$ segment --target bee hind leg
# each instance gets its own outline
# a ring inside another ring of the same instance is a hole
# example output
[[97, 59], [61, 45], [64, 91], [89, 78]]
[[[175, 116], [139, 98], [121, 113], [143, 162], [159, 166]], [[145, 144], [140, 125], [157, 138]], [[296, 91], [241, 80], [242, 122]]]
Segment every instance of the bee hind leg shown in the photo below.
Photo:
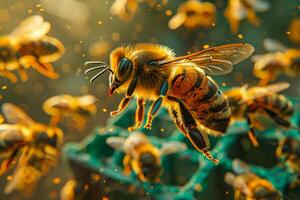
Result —
[[156, 99], [151, 106], [148, 113], [147, 117], [146, 126], [145, 124], [144, 128], [149, 129], [151, 129], [153, 120], [155, 116], [158, 112], [162, 104], [163, 96], [164, 98], [167, 93], [168, 87], [168, 82], [169, 81], [165, 80], [162, 85], [160, 89], [160, 94], [159, 98]]
[[255, 133], [254, 131], [252, 122], [249, 116], [246, 116], [247, 123], [249, 124], [250, 130], [248, 132], [248, 136], [250, 140], [254, 146], [258, 146], [258, 142], [256, 138]]
[[216, 164], [220, 163], [219, 162], [219, 160], [215, 159], [211, 154], [208, 149], [209, 147], [209, 143], [205, 138], [205, 136], [201, 133], [197, 127], [197, 124], [195, 120], [188, 110], [180, 100], [178, 100], [180, 112], [181, 112], [183, 124], [185, 127], [188, 139], [191, 141], [192, 145], [206, 157], [210, 160]]
[[126, 109], [129, 104], [130, 100], [132, 99], [133, 93], [137, 85], [137, 80], [138, 80], [136, 76], [131, 82], [129, 85], [128, 89], [127, 90], [126, 95], [121, 101], [118, 107], [118, 110], [114, 111], [113, 110], [110, 114], [111, 116], [115, 116], [119, 114]]
[[0, 72], [0, 76], [1, 75], [8, 79], [13, 83], [16, 83], [18, 80], [17, 76], [11, 72], [6, 70], [4, 70]]
[[145, 103], [144, 99], [137, 99], [137, 108], [135, 116], [135, 124], [133, 126], [128, 128], [129, 131], [133, 131], [141, 127], [142, 124], [144, 119], [144, 107]]
[[184, 126], [180, 120], [179, 117], [179, 113], [177, 111], [173, 110], [171, 110], [170, 113], [171, 118], [173, 119], [175, 124], [180, 131], [186, 136], [187, 136], [187, 133]]

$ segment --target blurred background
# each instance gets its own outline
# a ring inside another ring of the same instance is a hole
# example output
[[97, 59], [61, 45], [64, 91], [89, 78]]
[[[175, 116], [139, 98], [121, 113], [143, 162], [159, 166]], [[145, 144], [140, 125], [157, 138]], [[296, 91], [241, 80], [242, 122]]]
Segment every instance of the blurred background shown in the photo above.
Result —
[[[224, 16], [224, 11], [228, 2], [224, 0], [212, 0], [217, 9], [215, 26], [208, 28], [199, 28], [193, 31], [180, 28], [173, 30], [169, 29], [168, 22], [177, 11], [178, 6], [186, 0], [180, 0], [158, 1], [151, 4], [144, 2], [140, 3], [135, 16], [130, 22], [125, 22], [110, 13], [110, 8], [114, 0], [0, 0], [0, 35], [9, 34], [22, 20], [31, 15], [38, 14], [42, 16], [51, 23], [51, 30], [48, 35], [55, 37], [64, 44], [66, 51], [62, 58], [54, 63], [55, 69], [60, 75], [60, 79], [52, 80], [47, 78], [32, 69], [28, 70], [29, 78], [27, 82], [10, 83], [7, 79], [1, 78], [0, 94], [2, 98], [0, 104], [11, 102], [21, 106], [36, 121], [48, 123], [49, 117], [42, 111], [42, 104], [45, 99], [58, 94], [69, 94], [73, 95], [92, 94], [98, 98], [98, 114], [89, 120], [87, 128], [81, 132], [61, 126], [65, 132], [65, 142], [82, 140], [96, 125], [104, 125], [110, 111], [116, 108], [121, 98], [120, 96], [108, 97], [107, 92], [108, 79], [103, 76], [91, 85], [83, 72], [87, 69], [82, 64], [89, 60], [102, 60], [108, 62], [109, 52], [113, 49], [123, 44], [132, 44], [142, 42], [160, 43], [169, 46], [180, 56], [189, 52], [202, 49], [206, 45], [213, 46], [227, 43], [242, 42], [247, 42], [255, 46], [256, 50], [255, 54], [261, 54], [266, 52], [262, 45], [263, 38], [274, 38], [289, 47], [299, 48], [299, 44], [293, 43], [288, 37], [291, 19], [300, 18], [300, 0], [287, 0], [283, 1], [269, 0], [271, 6], [269, 10], [258, 15], [261, 21], [260, 26], [254, 26], [245, 20], [241, 22], [239, 30], [236, 34], [232, 34], [227, 20]], [[51, 170], [49, 174], [40, 181], [36, 191], [30, 199], [58, 199], [60, 189], [66, 181], [72, 175], [62, 155], [58, 167]], [[252, 75], [252, 63], [249, 59], [235, 67], [234, 71], [228, 75], [215, 78], [218, 83], [224, 86], [239, 86], [245, 83], [255, 84], [259, 81]], [[284, 92], [290, 96], [300, 96], [299, 78], [288, 78], [281, 76], [279, 80], [291, 82], [291, 87]], [[2, 188], [0, 194], [0, 199], [23, 199], [22, 195], [16, 194], [4, 195]], [[0, 188], [5, 186], [9, 172], [0, 178]]]

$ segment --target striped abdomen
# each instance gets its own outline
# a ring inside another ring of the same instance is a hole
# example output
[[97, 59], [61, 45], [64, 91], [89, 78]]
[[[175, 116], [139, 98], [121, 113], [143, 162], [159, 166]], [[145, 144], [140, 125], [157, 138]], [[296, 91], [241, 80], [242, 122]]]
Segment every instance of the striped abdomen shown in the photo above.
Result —
[[13, 151], [19, 147], [23, 142], [24, 144], [24, 138], [22, 133], [17, 129], [13, 127], [15, 125], [11, 125], [3, 124], [1, 125], [0, 126], [0, 156], [6, 155], [8, 153]]
[[273, 112], [284, 118], [289, 117], [292, 115], [293, 115], [294, 111], [292, 104], [287, 98], [282, 95], [276, 94], [271, 94], [263, 97], [255, 98], [253, 102], [249, 106], [249, 111], [252, 112], [260, 108], [265, 108], [272, 111]]
[[188, 67], [186, 68], [178, 69], [175, 74], [171, 82], [169, 94], [182, 100], [187, 108], [191, 113], [198, 123], [206, 128], [208, 133], [215, 135], [219, 135], [225, 132], [228, 126], [230, 119], [230, 111], [228, 103], [219, 89], [216, 83], [211, 79], [203, 72], [192, 67]]

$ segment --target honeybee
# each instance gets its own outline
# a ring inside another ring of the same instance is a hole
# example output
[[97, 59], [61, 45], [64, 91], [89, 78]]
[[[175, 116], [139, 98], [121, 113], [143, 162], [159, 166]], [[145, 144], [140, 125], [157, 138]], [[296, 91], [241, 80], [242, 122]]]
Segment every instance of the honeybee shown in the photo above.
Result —
[[39, 178], [47, 172], [49, 168], [55, 165], [59, 152], [59, 148], [62, 144], [63, 134], [59, 128], [46, 126], [46, 125], [33, 121], [25, 112], [18, 107], [10, 103], [6, 103], [2, 105], [2, 111], [6, 120], [9, 124], [5, 123], [0, 125], [0, 157], [1, 161], [0, 170], [0, 175], [4, 174], [9, 169], [12, 164], [16, 163], [15, 173], [5, 189], [5, 193], [9, 193], [15, 189], [19, 190], [27, 194], [31, 193]]
[[264, 46], [267, 50], [271, 52], [263, 55], [256, 55], [251, 58], [255, 62], [253, 70], [253, 74], [260, 79], [260, 85], [267, 85], [271, 81], [276, 80], [277, 76], [281, 74], [291, 77], [296, 77], [300, 76], [300, 49], [293, 48], [289, 49], [281, 43], [272, 39], [264, 39]]
[[109, 137], [106, 141], [107, 144], [113, 148], [124, 151], [126, 154], [123, 160], [124, 170], [124, 174], [129, 175], [133, 171], [137, 174], [139, 179], [144, 182], [159, 182], [163, 170], [161, 163], [161, 156], [172, 154], [183, 151], [187, 148], [185, 144], [180, 142], [173, 141], [164, 143], [160, 149], [159, 149], [153, 145], [146, 135], [141, 133], [135, 132], [126, 139], [122, 137]]
[[237, 200], [245, 200], [243, 199], [252, 200], [265, 200], [269, 199], [276, 200], [280, 200], [282, 199], [281, 195], [268, 180], [261, 178], [256, 175], [252, 173], [244, 173], [239, 175], [235, 175], [231, 172], [227, 172], [225, 176], [225, 182], [233, 187], [235, 191], [234, 194], [234, 199]]
[[276, 157], [280, 159], [281, 161], [288, 169], [297, 174], [297, 176], [295, 180], [291, 183], [290, 187], [293, 188], [294, 188], [300, 184], [300, 142], [298, 139], [294, 138], [285, 138], [281, 140], [280, 139], [278, 146], [276, 150]]
[[260, 129], [264, 129], [257, 118], [256, 114], [260, 113], [268, 116], [278, 124], [286, 128], [292, 128], [292, 126], [288, 119], [294, 112], [293, 106], [291, 102], [284, 96], [276, 93], [284, 90], [289, 87], [289, 83], [277, 83], [262, 87], [248, 87], [247, 85], [237, 88], [233, 88], [226, 91], [224, 93], [229, 103], [231, 110], [231, 115], [233, 120], [237, 121], [246, 119], [249, 125], [250, 129], [248, 135], [253, 144], [257, 147], [258, 143], [255, 136], [254, 128]]
[[264, 12], [270, 9], [270, 3], [264, 0], [229, 0], [226, 8], [224, 12], [225, 17], [228, 19], [230, 25], [231, 31], [231, 32], [236, 33], [238, 32], [239, 26], [240, 21], [244, 20], [246, 17], [248, 21], [249, 22], [254, 25], [258, 25], [259, 24], [259, 20], [256, 15], [256, 12]]
[[214, 25], [215, 21], [216, 10], [215, 5], [209, 2], [201, 2], [197, 0], [189, 0], [189, 1], [182, 3], [179, 7], [176, 15], [173, 16], [169, 22], [169, 28], [172, 29], [176, 29], [180, 27], [180, 26], [184, 26], [185, 28], [190, 30], [194, 29], [198, 27], [202, 27], [206, 28]]
[[145, 99], [154, 101], [149, 110], [145, 128], [151, 129], [152, 123], [161, 106], [166, 107], [169, 111], [172, 118], [179, 129], [191, 142], [197, 150], [201, 152], [209, 159], [215, 163], [219, 163], [217, 159], [213, 158], [209, 151], [209, 145], [208, 134], [216, 136], [224, 135], [230, 120], [230, 110], [227, 101], [213, 79], [207, 75], [220, 75], [229, 73], [232, 69], [234, 64], [238, 63], [250, 56], [254, 52], [254, 47], [248, 44], [242, 43], [238, 43], [209, 48], [184, 56], [176, 57], [172, 50], [165, 46], [156, 44], [139, 44], [132, 46], [119, 47], [110, 53], [110, 64], [111, 68], [103, 62], [95, 61], [86, 62], [87, 66], [93, 65], [86, 73], [100, 69], [102, 70], [89, 80], [92, 82], [108, 70], [110, 73], [110, 82], [109, 95], [113, 95], [116, 91], [119, 93], [125, 93], [125, 97], [121, 102], [117, 111], [110, 112], [112, 116], [118, 115], [126, 108], [133, 96], [137, 98], [136, 122], [134, 126], [129, 129], [133, 130], [139, 128], [143, 123]]
[[52, 117], [50, 121], [50, 125], [52, 126], [56, 126], [60, 121], [66, 118], [69, 118], [76, 129], [81, 130], [85, 127], [86, 122], [87, 118], [88, 117], [96, 113], [97, 109], [96, 104], [95, 106], [96, 98], [92, 95], [86, 95], [78, 97], [69, 95], [57, 95], [59, 96], [55, 96], [48, 99], [43, 103], [43, 107], [44, 111]]
[[17, 70], [19, 74], [22, 81], [26, 81], [28, 78], [26, 70], [31, 67], [33, 68], [43, 75], [53, 79], [58, 78], [58, 74], [55, 72], [51, 63], [57, 60], [61, 57], [64, 52], [64, 48], [60, 41], [52, 37], [46, 36], [50, 29], [50, 23], [44, 21], [42, 17], [38, 15], [33, 16], [29, 17], [20, 23], [20, 25], [12, 31], [9, 35], [5, 35], [0, 37], [0, 75], [8, 78], [11, 82], [15, 83], [18, 79], [16, 75], [11, 72]]
[[135, 14], [138, 8], [138, 5], [139, 1], [137, 0], [115, 0], [110, 10], [111, 14], [116, 15], [122, 20], [126, 22], [127, 22], [131, 21]]

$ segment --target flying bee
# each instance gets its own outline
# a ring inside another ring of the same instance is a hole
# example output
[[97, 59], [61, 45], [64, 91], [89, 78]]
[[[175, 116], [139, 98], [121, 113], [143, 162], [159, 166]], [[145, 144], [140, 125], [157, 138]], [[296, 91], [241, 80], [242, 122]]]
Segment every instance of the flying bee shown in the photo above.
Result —
[[50, 123], [51, 126], [56, 126], [59, 122], [65, 118], [70, 118], [70, 119], [72, 123], [76, 128], [76, 129], [80, 130], [85, 127], [86, 122], [87, 118], [88, 117], [96, 113], [97, 109], [96, 104], [95, 106], [96, 99], [94, 96], [90, 95], [86, 95], [78, 97], [73, 96], [69, 95], [57, 95], [59, 96], [55, 96], [48, 99], [43, 103], [43, 107], [44, 111], [52, 117]]
[[122, 20], [126, 22], [127, 22], [131, 21], [137, 11], [138, 7], [139, 0], [115, 0], [110, 10], [111, 14], [116, 15]]
[[264, 129], [257, 118], [256, 114], [263, 114], [268, 116], [278, 124], [286, 128], [292, 128], [292, 126], [288, 119], [289, 119], [294, 112], [293, 106], [291, 102], [285, 96], [277, 94], [279, 92], [289, 87], [289, 83], [277, 83], [262, 87], [250, 87], [249, 89], [247, 85], [237, 88], [233, 88], [226, 91], [224, 93], [229, 103], [231, 110], [231, 115], [233, 120], [237, 121], [246, 119], [249, 125], [250, 129], [248, 135], [253, 145], [257, 146], [258, 145], [253, 128]]
[[169, 22], [169, 28], [172, 29], [176, 29], [180, 27], [180, 26], [184, 26], [185, 28], [190, 30], [194, 29], [198, 27], [202, 27], [206, 28], [214, 25], [215, 21], [216, 10], [215, 5], [209, 2], [201, 2], [197, 0], [189, 0], [189, 1], [182, 3], [179, 7], [176, 15], [173, 16]]
[[240, 21], [241, 21], [247, 18], [248, 22], [249, 22], [254, 25], [258, 25], [259, 24], [259, 20], [256, 15], [256, 12], [264, 12], [270, 9], [270, 3], [264, 0], [229, 0], [228, 3], [227, 7], [224, 12], [225, 17], [228, 19], [232, 33], [237, 33], [239, 28]]
[[141, 127], [144, 119], [144, 108], [145, 100], [149, 100], [154, 101], [148, 112], [145, 128], [151, 129], [153, 119], [158, 112], [161, 106], [166, 107], [175, 123], [184, 135], [190, 140], [194, 147], [212, 161], [218, 164], [218, 160], [214, 159], [209, 151], [209, 145], [208, 134], [216, 136], [224, 135], [230, 120], [230, 110], [227, 101], [213, 79], [207, 75], [219, 75], [231, 72], [233, 65], [238, 63], [250, 56], [254, 52], [254, 47], [248, 44], [241, 43], [213, 47], [184, 56], [176, 57], [172, 50], [165, 46], [154, 44], [138, 44], [134, 46], [120, 47], [111, 52], [110, 57], [110, 64], [111, 68], [105, 63], [97, 61], [91, 61], [86, 63], [87, 66], [93, 65], [90, 69], [86, 70], [86, 73], [100, 69], [102, 70], [89, 81], [93, 82], [98, 77], [107, 71], [110, 71], [110, 82], [109, 95], [113, 95], [116, 91], [119, 93], [125, 93], [125, 98], [122, 99], [117, 111], [110, 112], [112, 116], [120, 114], [128, 105], [133, 96], [137, 98], [137, 106], [135, 124], [131, 130]]
[[11, 72], [17, 70], [19, 74], [22, 81], [26, 81], [28, 78], [26, 70], [31, 67], [33, 68], [43, 75], [53, 79], [58, 78], [58, 74], [55, 72], [51, 63], [57, 60], [61, 57], [64, 52], [64, 48], [60, 41], [52, 37], [46, 36], [50, 29], [50, 23], [44, 21], [42, 17], [38, 15], [35, 15], [28, 18], [21, 22], [19, 26], [12, 31], [9, 35], [1, 36], [0, 39], [0, 75], [5, 77], [9, 79], [13, 83], [17, 82], [17, 76]]
[[291, 171], [297, 174], [297, 176], [295, 180], [291, 183], [290, 188], [294, 188], [300, 184], [300, 142], [298, 139], [292, 138], [285, 138], [281, 140], [280, 139], [278, 146], [276, 150], [276, 157]]
[[[18, 107], [10, 103], [6, 103], [2, 105], [2, 109], [5, 119], [8, 124], [0, 124], [0, 157], [1, 161], [0, 170], [0, 175], [6, 172], [12, 164], [16, 163], [17, 165], [13, 178], [6, 187], [5, 193], [9, 193], [15, 189], [25, 192], [33, 189], [40, 177], [40, 175], [44, 175], [48, 170], [51, 167], [55, 165], [59, 152], [59, 148], [62, 144], [63, 134], [59, 128], [46, 126], [45, 124], [38, 123], [33, 120], [22, 110]], [[29, 175], [32, 179], [27, 179]], [[30, 181], [33, 184], [29, 184]]]
[[251, 58], [255, 62], [253, 70], [253, 74], [260, 79], [260, 85], [265, 85], [272, 81], [276, 80], [279, 74], [283, 74], [290, 77], [296, 77], [300, 76], [300, 49], [291, 48], [291, 49], [287, 48], [286, 46], [279, 42], [272, 39], [264, 39], [264, 45], [265, 49], [270, 52], [266, 54], [262, 55], [256, 55]]
[[126, 139], [122, 137], [110, 137], [105, 141], [108, 145], [115, 149], [123, 150], [126, 154], [123, 160], [124, 170], [124, 174], [129, 175], [133, 171], [137, 174], [139, 179], [144, 182], [159, 182], [163, 170], [161, 162], [161, 156], [172, 154], [183, 151], [187, 148], [186, 145], [180, 142], [168, 142], [164, 143], [160, 149], [159, 149], [153, 145], [146, 135], [139, 133], [133, 133]]
[[227, 172], [225, 176], [225, 182], [233, 187], [235, 191], [234, 194], [234, 199], [237, 200], [247, 199], [248, 200], [264, 200], [268, 199], [277, 200], [282, 200], [281, 194], [274, 187], [268, 180], [259, 177], [253, 173], [245, 173], [237, 175], [234, 174], [230, 172]]

